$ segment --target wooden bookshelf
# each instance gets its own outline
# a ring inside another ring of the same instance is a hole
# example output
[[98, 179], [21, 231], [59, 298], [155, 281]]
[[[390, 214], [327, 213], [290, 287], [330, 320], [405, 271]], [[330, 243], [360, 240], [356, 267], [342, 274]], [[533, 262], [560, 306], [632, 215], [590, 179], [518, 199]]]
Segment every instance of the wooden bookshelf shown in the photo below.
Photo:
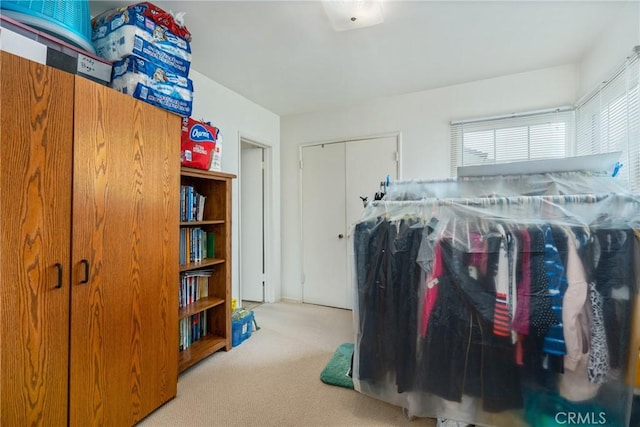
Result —
[[[228, 173], [207, 171], [181, 167], [181, 186], [192, 187], [181, 192], [181, 210], [189, 209], [189, 200], [197, 199], [198, 195], [205, 196], [200, 221], [189, 221], [181, 215], [180, 228], [185, 230], [198, 228], [202, 230], [201, 234], [213, 233], [215, 242], [213, 246], [214, 251], [213, 258], [200, 244], [200, 240], [186, 242], [181, 238], [181, 255], [183, 262], [179, 267], [181, 278], [188, 273], [196, 274], [200, 271], [209, 271], [207, 295], [191, 303], [179, 308], [180, 345], [185, 349], [179, 350], [178, 371], [182, 372], [212, 354], [223, 349], [227, 351], [231, 349], [231, 201], [232, 181], [236, 176]], [[202, 260], [190, 263], [190, 251], [200, 251], [194, 258]], [[193, 323], [193, 319], [201, 319], [203, 312], [205, 318], [202, 323]], [[192, 191], [192, 198], [185, 197], [184, 191]]]

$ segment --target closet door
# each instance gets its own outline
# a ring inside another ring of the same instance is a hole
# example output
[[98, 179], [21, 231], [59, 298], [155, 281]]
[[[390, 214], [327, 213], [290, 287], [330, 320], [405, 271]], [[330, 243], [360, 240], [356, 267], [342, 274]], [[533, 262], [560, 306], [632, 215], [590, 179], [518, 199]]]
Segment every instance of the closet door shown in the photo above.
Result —
[[347, 258], [345, 204], [345, 143], [334, 143], [304, 147], [302, 151], [303, 168], [302, 175], [303, 275], [303, 302], [342, 308], [347, 308], [347, 288], [346, 284]]
[[351, 227], [360, 217], [364, 209], [360, 196], [367, 196], [369, 200], [373, 200], [374, 193], [379, 190], [379, 184], [388, 174], [396, 180], [398, 171], [397, 152], [397, 138], [393, 136], [302, 147], [302, 211], [303, 245], [303, 302], [352, 309], [354, 290], [351, 286], [351, 269], [350, 264], [353, 253], [352, 243], [349, 235]]
[[72, 129], [73, 105], [73, 76], [6, 53], [0, 52], [0, 257], [0, 426], [65, 425], [67, 421], [69, 292]]
[[71, 426], [102, 425], [132, 425], [176, 395], [178, 346], [177, 311], [179, 201], [179, 154], [180, 118], [164, 111], [79, 77], [76, 81], [72, 257], [73, 273], [72, 280], [70, 422]]
[[353, 260], [354, 249], [351, 233], [351, 228], [361, 217], [364, 211], [364, 206], [360, 196], [367, 197], [369, 201], [373, 201], [376, 192], [380, 190], [380, 184], [389, 174], [391, 180], [396, 180], [398, 176], [398, 154], [397, 137], [388, 137], [346, 142], [345, 152], [346, 164], [346, 225], [348, 233], [347, 250], [348, 274], [346, 279], [347, 287], [347, 307], [352, 309], [355, 290], [352, 286]]

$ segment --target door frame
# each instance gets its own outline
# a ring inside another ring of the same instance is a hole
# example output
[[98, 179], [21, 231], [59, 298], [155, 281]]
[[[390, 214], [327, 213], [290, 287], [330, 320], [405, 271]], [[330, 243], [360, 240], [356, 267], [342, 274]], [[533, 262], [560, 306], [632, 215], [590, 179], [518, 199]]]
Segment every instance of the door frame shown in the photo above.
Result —
[[[304, 263], [304, 239], [303, 196], [304, 187], [303, 178], [303, 149], [306, 147], [338, 143], [346, 143], [372, 139], [395, 137], [396, 141], [398, 157], [397, 158], [397, 181], [402, 179], [402, 131], [396, 131], [394, 132], [382, 133], [364, 136], [340, 138], [299, 144], [298, 166], [299, 182], [298, 206], [299, 228], [299, 257], [298, 261], [300, 274], [299, 281], [299, 288], [300, 302], [304, 302], [304, 284], [305, 280]], [[379, 188], [373, 183], [372, 183], [374, 191]], [[346, 272], [350, 275], [350, 270]], [[352, 263], [348, 262], [348, 266]]]
[[[274, 302], [272, 282], [272, 274], [271, 264], [273, 256], [270, 252], [272, 237], [271, 225], [273, 220], [273, 204], [272, 199], [273, 189], [272, 185], [273, 167], [273, 146], [250, 136], [240, 131], [238, 139], [240, 146], [243, 142], [263, 149], [263, 160], [264, 164], [263, 169], [263, 234], [264, 280], [265, 280], [263, 296], [264, 296], [264, 302]], [[238, 214], [237, 218], [238, 224], [238, 249], [239, 265], [242, 265], [242, 196], [238, 193]], [[238, 305], [242, 304], [242, 269], [238, 267], [238, 282], [239, 286], [238, 293]], [[241, 147], [239, 147], [238, 154], [238, 171], [242, 170], [241, 166], [242, 158]], [[238, 173], [238, 188], [240, 194], [242, 186], [242, 176]]]

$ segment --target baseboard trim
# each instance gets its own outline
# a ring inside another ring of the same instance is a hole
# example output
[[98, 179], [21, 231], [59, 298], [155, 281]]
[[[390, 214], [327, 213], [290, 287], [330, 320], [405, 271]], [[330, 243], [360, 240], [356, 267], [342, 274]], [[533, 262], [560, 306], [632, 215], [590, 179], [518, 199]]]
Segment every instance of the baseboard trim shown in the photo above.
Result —
[[294, 303], [298, 304], [302, 303], [302, 301], [298, 299], [288, 298], [283, 298], [285, 297], [281, 298], [280, 299], [278, 302]]

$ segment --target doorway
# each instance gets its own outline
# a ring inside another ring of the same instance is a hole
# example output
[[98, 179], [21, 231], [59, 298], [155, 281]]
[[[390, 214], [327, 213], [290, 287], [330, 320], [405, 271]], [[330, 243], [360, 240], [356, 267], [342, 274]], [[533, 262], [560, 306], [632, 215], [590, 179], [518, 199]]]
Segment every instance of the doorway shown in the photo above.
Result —
[[267, 274], [266, 270], [265, 195], [266, 188], [265, 181], [265, 147], [249, 140], [241, 138], [240, 163], [240, 177], [239, 181], [240, 193], [240, 268], [240, 298], [243, 306], [253, 306], [265, 302]]
[[362, 197], [372, 200], [379, 189], [379, 185], [388, 175], [395, 180], [399, 175], [399, 135], [302, 146], [300, 152], [301, 184], [302, 260], [302, 302], [352, 309], [354, 293], [351, 283], [351, 257], [353, 252], [350, 229], [360, 217], [364, 208]]

